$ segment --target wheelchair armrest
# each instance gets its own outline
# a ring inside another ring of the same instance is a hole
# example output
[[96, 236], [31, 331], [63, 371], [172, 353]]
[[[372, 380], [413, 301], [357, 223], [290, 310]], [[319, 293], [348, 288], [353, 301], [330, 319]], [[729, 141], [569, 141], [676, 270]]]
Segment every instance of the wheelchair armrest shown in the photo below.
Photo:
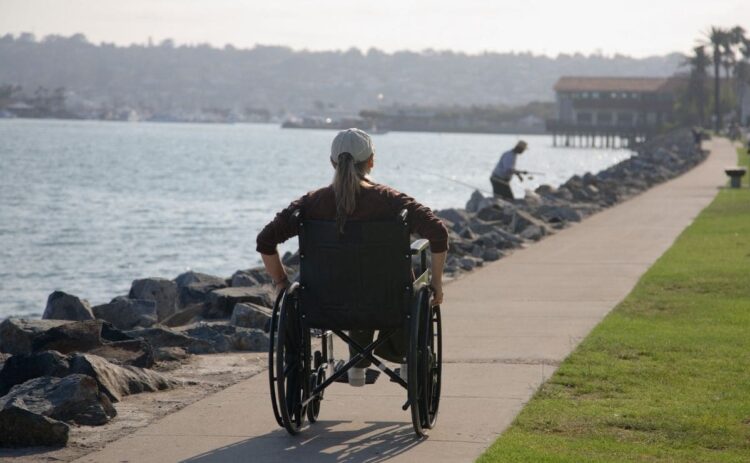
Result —
[[411, 243], [411, 247], [410, 249], [411, 255], [420, 255], [420, 274], [424, 273], [428, 270], [427, 265], [427, 251], [429, 248], [429, 241], [425, 239], [418, 239]]
[[426, 239], [418, 239], [411, 243], [411, 254], [414, 255], [421, 253], [427, 250], [429, 246], [429, 241]]

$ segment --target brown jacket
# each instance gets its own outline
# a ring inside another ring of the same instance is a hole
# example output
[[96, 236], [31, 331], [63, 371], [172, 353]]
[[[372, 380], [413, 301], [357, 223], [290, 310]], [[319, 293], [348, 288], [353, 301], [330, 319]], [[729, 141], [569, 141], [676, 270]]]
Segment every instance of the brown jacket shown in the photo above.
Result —
[[[434, 215], [428, 207], [422, 205], [412, 198], [385, 185], [374, 184], [370, 187], [362, 188], [356, 200], [355, 211], [347, 218], [355, 220], [383, 220], [394, 219], [401, 210], [407, 209], [411, 232], [429, 240], [431, 252], [442, 252], [448, 249], [448, 234], [440, 219]], [[316, 220], [335, 220], [336, 212], [335, 196], [331, 185], [308, 193], [296, 200], [276, 215], [273, 221], [266, 225], [257, 237], [257, 252], [268, 255], [275, 254], [277, 245], [298, 234], [298, 221], [290, 219], [292, 214], [296, 209], [302, 210], [306, 218]]]

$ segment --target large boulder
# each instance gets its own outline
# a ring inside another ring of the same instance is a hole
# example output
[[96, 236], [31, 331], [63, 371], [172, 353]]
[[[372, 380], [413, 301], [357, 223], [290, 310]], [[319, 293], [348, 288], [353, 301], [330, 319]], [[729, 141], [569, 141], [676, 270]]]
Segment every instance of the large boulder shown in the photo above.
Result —
[[208, 299], [208, 306], [205, 315], [209, 318], [222, 318], [230, 316], [236, 303], [248, 302], [266, 307], [273, 307], [275, 296], [272, 286], [268, 285], [261, 286], [245, 287], [232, 287], [215, 290], [210, 293]]
[[[474, 234], [483, 235], [491, 232], [505, 225], [502, 221], [487, 221], [476, 219], [472, 219], [468, 227]], [[472, 239], [468, 236], [463, 236], [468, 239]]]
[[477, 260], [473, 258], [469, 257], [462, 257], [459, 261], [460, 268], [466, 271], [470, 271], [474, 269], [477, 265]]
[[13, 356], [6, 361], [0, 371], [0, 397], [8, 393], [13, 386], [23, 383], [31, 379], [43, 376], [47, 376], [62, 377], [68, 375], [70, 366], [67, 357], [55, 351], [46, 351], [28, 355], [21, 354]]
[[191, 337], [205, 341], [211, 345], [211, 351], [205, 353], [216, 353], [227, 352], [235, 350], [264, 351], [268, 349], [269, 341], [268, 334], [261, 329], [245, 328], [228, 325], [222, 322], [216, 323], [201, 323], [195, 326], [185, 329], [185, 333]]
[[510, 224], [513, 218], [517, 208], [509, 204], [495, 204], [483, 208], [477, 212], [476, 217], [484, 221], [493, 221], [500, 222], [506, 225]]
[[151, 328], [129, 331], [129, 335], [146, 340], [156, 349], [171, 348], [181, 348], [190, 353], [195, 354], [211, 353], [215, 352], [214, 347], [208, 341], [190, 336], [184, 333], [165, 327], [153, 327]]
[[42, 317], [44, 319], [69, 320], [77, 321], [82, 320], [90, 320], [94, 318], [90, 305], [87, 301], [61, 291], [55, 291], [49, 295], [46, 307]]
[[579, 212], [575, 209], [567, 205], [542, 205], [537, 208], [536, 213], [539, 216], [549, 223], [566, 222], [579, 222], [582, 218]]
[[261, 329], [265, 329], [268, 325], [270, 321], [272, 313], [271, 309], [255, 304], [248, 302], [244, 303], [239, 303], [235, 304], [230, 321], [232, 325], [240, 327]]
[[518, 247], [523, 243], [523, 240], [518, 236], [501, 229], [496, 229], [482, 236], [482, 239], [492, 242], [497, 249], [510, 249]]
[[258, 281], [248, 272], [244, 270], [238, 270], [232, 275], [231, 280], [231, 287], [253, 286], [257, 285]]
[[224, 353], [233, 350], [233, 342], [232, 337], [233, 333], [225, 329], [225, 326], [206, 323], [201, 323], [196, 326], [192, 327], [186, 329], [185, 334], [193, 338], [206, 342], [210, 347], [208, 351], [198, 353]]
[[548, 230], [544, 222], [538, 219], [526, 211], [520, 210], [516, 210], [513, 215], [509, 231], [516, 234], [520, 234], [530, 226], [535, 225], [541, 229], [543, 234], [547, 234]]
[[453, 228], [457, 231], [463, 228], [469, 221], [471, 216], [466, 210], [453, 208], [438, 210], [434, 212], [439, 218], [447, 220], [453, 224]]
[[270, 342], [268, 334], [264, 330], [258, 329], [247, 329], [243, 330], [238, 330], [232, 337], [232, 346], [234, 350], [241, 351], [264, 352], [268, 351]]
[[67, 445], [70, 427], [65, 423], [31, 411], [21, 406], [17, 406], [10, 404], [0, 411], [0, 429], [4, 430], [0, 434], [0, 448], [29, 447], [41, 446], [46, 447], [63, 447]]
[[204, 303], [196, 303], [180, 309], [169, 317], [161, 321], [161, 324], [168, 327], [182, 326], [200, 321], [205, 310], [206, 304]]
[[120, 341], [108, 342], [96, 348], [89, 350], [88, 353], [102, 357], [113, 363], [120, 365], [126, 365], [144, 368], [150, 368], [154, 366], [156, 359], [156, 355], [153, 348], [149, 342], [143, 339], [130, 339]]
[[170, 388], [179, 383], [161, 374], [141, 368], [129, 366], [118, 366], [101, 357], [88, 354], [74, 354], [69, 359], [71, 372], [87, 375], [95, 379], [100, 389], [104, 393], [113, 401], [118, 402], [124, 396], [144, 392], [153, 392]]
[[[118, 296], [110, 301], [110, 303], [96, 306], [93, 308], [93, 312], [97, 319], [101, 319], [110, 322], [118, 329], [127, 330], [139, 326], [147, 327], [153, 325], [157, 320], [157, 304], [154, 300], [138, 299], [134, 299], [122, 296]], [[145, 280], [136, 280], [136, 282], [141, 281]], [[132, 288], [130, 293], [133, 294]]]
[[178, 298], [177, 283], [174, 281], [162, 278], [146, 278], [133, 281], [129, 294], [129, 298], [143, 300], [154, 301], [158, 321], [166, 319], [176, 311]]
[[482, 259], [489, 262], [498, 260], [502, 257], [502, 253], [496, 248], [484, 248], [481, 257]]
[[537, 225], [531, 224], [518, 235], [525, 239], [530, 240], [537, 241], [541, 239], [545, 234], [544, 229]]
[[536, 188], [534, 191], [537, 195], [543, 198], [551, 196], [553, 196], [556, 190], [555, 188], [549, 185], [545, 184], [543, 184]]
[[116, 415], [116, 411], [107, 396], [101, 393], [95, 380], [87, 375], [74, 374], [62, 378], [50, 376], [39, 377], [16, 386], [6, 395], [0, 398], [0, 430], [0, 447], [65, 446], [68, 441], [70, 427], [64, 421], [82, 425], [102, 425]]
[[9, 318], [0, 323], [0, 352], [12, 354], [30, 354], [32, 351], [32, 345], [34, 340], [52, 328], [69, 323], [63, 320], [46, 320]]
[[55, 327], [49, 329], [35, 338], [32, 343], [32, 351], [36, 352], [46, 350], [55, 350], [62, 353], [70, 353], [76, 351], [84, 352], [103, 345], [102, 330], [103, 322], [99, 320], [86, 320], [88, 321], [71, 322]]
[[284, 266], [295, 267], [300, 265], [300, 258], [299, 249], [293, 253], [289, 251], [285, 252], [281, 259]]
[[466, 211], [474, 213], [478, 211], [480, 205], [485, 198], [480, 191], [474, 190], [468, 201], [465, 206]]
[[222, 278], [197, 272], [189, 271], [178, 276], [175, 280], [177, 287], [179, 303], [182, 308], [192, 304], [206, 302], [209, 293], [217, 289], [228, 287], [227, 281]]
[[190, 270], [181, 274], [174, 279], [174, 281], [179, 289], [187, 286], [191, 284], [216, 284], [218, 285], [227, 283], [223, 278], [216, 276], [193, 271], [194, 270]]

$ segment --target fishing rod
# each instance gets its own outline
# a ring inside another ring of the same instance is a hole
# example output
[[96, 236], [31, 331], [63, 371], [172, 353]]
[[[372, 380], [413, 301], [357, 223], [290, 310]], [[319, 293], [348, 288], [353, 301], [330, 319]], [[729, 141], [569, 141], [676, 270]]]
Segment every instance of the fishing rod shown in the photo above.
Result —
[[[421, 172], [464, 186], [469, 188], [474, 189], [494, 197], [494, 193], [470, 183], [465, 182], [445, 175], [434, 172], [429, 171], [421, 170]], [[543, 176], [547, 174], [538, 172], [533, 172], [523, 171], [527, 174], [541, 175]], [[531, 180], [533, 180], [533, 177], [527, 177]]]
[[478, 187], [475, 185], [441, 174], [429, 171], [421, 170], [421, 172], [437, 177], [442, 179], [447, 180], [460, 185], [474, 189], [494, 197], [494, 193], [487, 190], [483, 188]]

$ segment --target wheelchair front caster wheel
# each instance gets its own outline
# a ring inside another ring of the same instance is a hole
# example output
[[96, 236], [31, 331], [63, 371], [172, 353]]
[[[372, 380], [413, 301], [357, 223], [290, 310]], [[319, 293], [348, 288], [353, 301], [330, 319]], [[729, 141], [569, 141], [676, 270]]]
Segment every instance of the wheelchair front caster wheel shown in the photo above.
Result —
[[[317, 421], [320, 412], [321, 402], [323, 397], [321, 392], [321, 396], [310, 401], [307, 406], [307, 417], [311, 424]], [[326, 368], [321, 364], [311, 376], [310, 387], [311, 392], [316, 386], [318, 386], [324, 382], [326, 378]]]

